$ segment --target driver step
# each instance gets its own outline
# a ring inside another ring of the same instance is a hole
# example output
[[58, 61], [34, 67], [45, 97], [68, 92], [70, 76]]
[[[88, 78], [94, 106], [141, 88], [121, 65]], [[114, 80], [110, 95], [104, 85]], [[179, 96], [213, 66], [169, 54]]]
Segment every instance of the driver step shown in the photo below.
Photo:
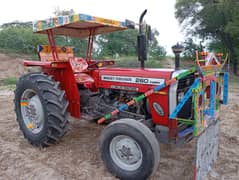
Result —
[[179, 138], [184, 137], [192, 133], [193, 133], [194, 127], [192, 126], [179, 132], [178, 135]]

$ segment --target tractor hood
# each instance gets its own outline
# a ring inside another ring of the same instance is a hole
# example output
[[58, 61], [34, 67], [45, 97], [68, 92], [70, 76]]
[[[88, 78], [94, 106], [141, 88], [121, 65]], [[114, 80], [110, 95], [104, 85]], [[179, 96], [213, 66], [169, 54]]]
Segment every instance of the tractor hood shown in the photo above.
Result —
[[103, 68], [98, 70], [98, 76], [99, 80], [97, 84], [98, 88], [103, 88], [120, 89], [144, 92], [150, 88], [152, 88], [157, 85], [163, 84], [167, 80], [171, 79], [172, 73], [176, 70], [172, 69], [151, 69], [147, 68], [143, 69], [137, 68]]

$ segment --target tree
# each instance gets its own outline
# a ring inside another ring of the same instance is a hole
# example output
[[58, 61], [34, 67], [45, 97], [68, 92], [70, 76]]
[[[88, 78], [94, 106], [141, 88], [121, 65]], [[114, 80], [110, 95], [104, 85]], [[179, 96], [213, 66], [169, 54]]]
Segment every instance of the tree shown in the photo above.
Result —
[[36, 46], [39, 44], [46, 44], [47, 42], [47, 37], [45, 37], [41, 35], [34, 34], [33, 35], [31, 26], [32, 27], [31, 23], [27, 22], [28, 23], [22, 22], [11, 22], [13, 23], [8, 23], [4, 24], [1, 26], [0, 37], [0, 48], [5, 49], [12, 50], [16, 52], [26, 53], [30, 53], [32, 54], [36, 52]]
[[219, 40], [223, 45], [229, 52], [230, 57], [233, 63], [233, 71], [236, 75], [237, 71], [237, 62], [239, 47], [238, 41], [239, 29], [238, 31], [239, 17], [238, 13], [239, 3], [235, 0], [177, 0], [175, 8], [176, 8], [176, 17], [188, 35], [192, 36], [196, 36], [202, 39], [206, 39], [209, 38], [215, 40], [214, 43]]
[[159, 59], [166, 56], [166, 52], [165, 48], [159, 45], [157, 38], [158, 35], [159, 37], [159, 32], [155, 29], [153, 29], [152, 32], [152, 42], [149, 43], [148, 48], [148, 53], [150, 58], [155, 59]]
[[221, 52], [225, 54], [227, 53], [227, 51], [225, 47], [222, 42], [223, 41], [221, 41], [217, 39], [212, 39], [208, 45], [208, 49], [213, 52]]
[[192, 38], [188, 38], [183, 44], [184, 48], [185, 48], [183, 52], [183, 56], [186, 58], [191, 58], [189, 59], [195, 60], [195, 52], [198, 51], [202, 51], [203, 48], [201, 44], [199, 44], [199, 45], [194, 42]]
[[68, 10], [64, 9], [62, 10], [58, 7], [54, 9], [56, 10], [53, 12], [54, 15], [59, 16], [71, 15], [75, 13], [76, 12], [72, 9]]
[[98, 48], [98, 55], [101, 57], [106, 56], [110, 56], [113, 58], [118, 55], [120, 56], [124, 55], [129, 56], [135, 55], [136, 53], [137, 41], [136, 43], [137, 34], [138, 34], [137, 30], [134, 30], [131, 29], [123, 31], [117, 32], [116, 32], [103, 35], [99, 35], [96, 40], [96, 41]]
[[[116, 32], [103, 35], [99, 35], [96, 41], [98, 48], [98, 55], [101, 57], [106, 56], [110, 56], [113, 58], [116, 56], [135, 56], [137, 52], [137, 40], [138, 30], [134, 29], [130, 29], [124, 31]], [[159, 34], [158, 32], [155, 28], [152, 32], [153, 36], [152, 43], [151, 41], [148, 45], [148, 49], [149, 57], [151, 57], [155, 59], [162, 57], [166, 55], [166, 51], [163, 47], [159, 45], [156, 36], [160, 35]]]
[[24, 22], [18, 21], [14, 21], [12, 22], [3, 24], [2, 26], [1, 24], [1, 28], [11, 28], [15, 27], [22, 28], [32, 28], [32, 22]]
[[60, 46], [70, 46], [75, 48], [75, 55], [77, 56], [84, 57], [86, 56], [87, 44], [87, 40], [85, 39], [73, 38], [65, 36], [56, 36], [55, 39], [57, 45]]
[[166, 52], [165, 48], [159, 45], [157, 40], [153, 40], [152, 44], [150, 45], [148, 49], [149, 49], [149, 57], [153, 59], [161, 59], [161, 58], [166, 56]]

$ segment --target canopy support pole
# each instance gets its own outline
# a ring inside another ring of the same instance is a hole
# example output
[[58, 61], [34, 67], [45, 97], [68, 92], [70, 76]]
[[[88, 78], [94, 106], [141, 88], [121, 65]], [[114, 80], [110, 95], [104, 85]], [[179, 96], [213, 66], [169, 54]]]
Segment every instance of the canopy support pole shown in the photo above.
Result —
[[89, 30], [90, 32], [88, 40], [88, 43], [86, 57], [86, 61], [92, 60], [91, 59], [93, 47], [93, 43], [94, 37], [95, 28], [92, 28]]
[[58, 58], [58, 55], [55, 41], [54, 36], [52, 29], [48, 29], [50, 30], [47, 30], [48, 40], [50, 45], [53, 58], [54, 61], [60, 60]]

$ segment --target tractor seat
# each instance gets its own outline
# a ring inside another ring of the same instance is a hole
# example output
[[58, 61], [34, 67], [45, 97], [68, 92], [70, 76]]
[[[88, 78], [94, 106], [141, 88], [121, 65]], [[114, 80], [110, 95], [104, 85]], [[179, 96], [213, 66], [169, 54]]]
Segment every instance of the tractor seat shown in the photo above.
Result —
[[84, 59], [80, 57], [78, 58], [69, 58], [70, 63], [74, 73], [77, 73], [86, 72], [88, 67], [88, 64], [85, 59]]
[[94, 82], [94, 80], [91, 76], [86, 73], [87, 72], [88, 64], [86, 60], [80, 57], [81, 58], [69, 58], [69, 61], [71, 65], [73, 71], [75, 75], [75, 79], [78, 84], [84, 84], [85, 87], [91, 87]]

